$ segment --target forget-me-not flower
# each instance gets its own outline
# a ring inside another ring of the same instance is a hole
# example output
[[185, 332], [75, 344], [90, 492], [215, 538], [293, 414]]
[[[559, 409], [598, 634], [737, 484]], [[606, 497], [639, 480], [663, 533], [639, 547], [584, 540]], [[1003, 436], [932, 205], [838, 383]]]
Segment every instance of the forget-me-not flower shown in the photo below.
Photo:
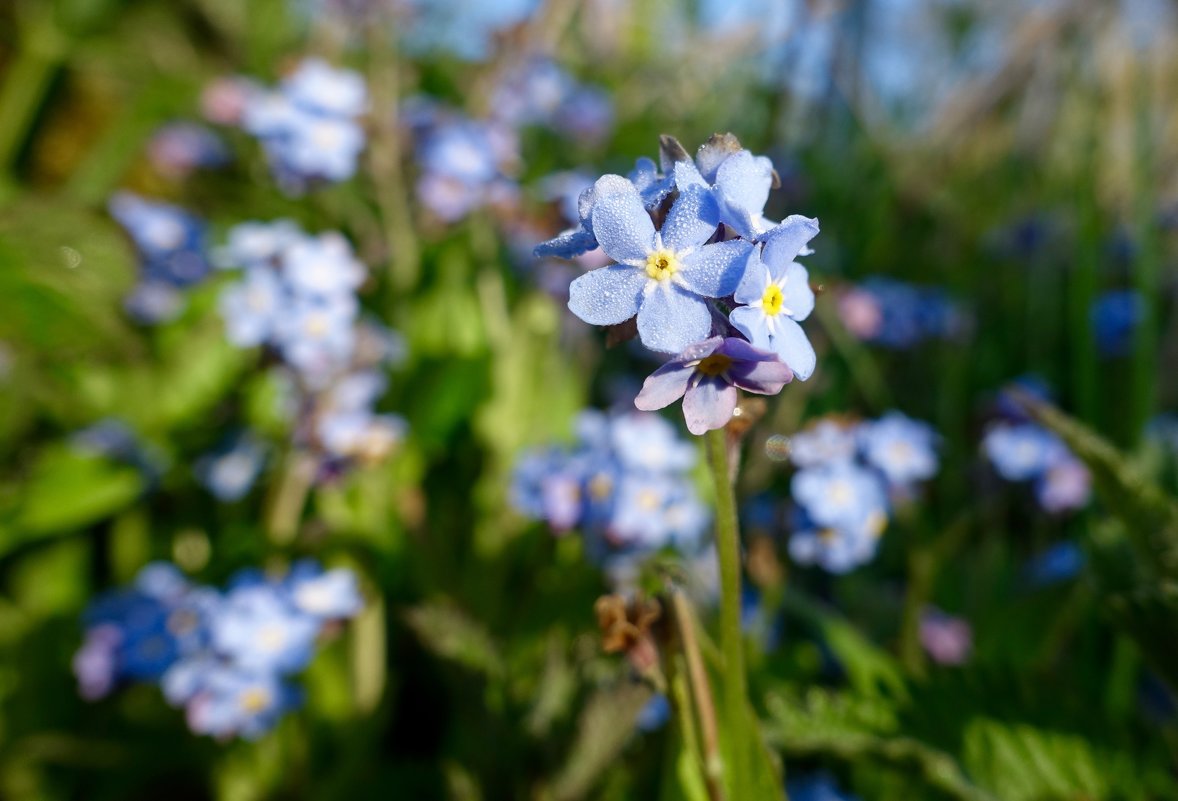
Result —
[[794, 260], [810, 240], [819, 232], [816, 220], [794, 215], [768, 234], [760, 258], [750, 259], [747, 271], [735, 292], [734, 300], [741, 305], [731, 312], [730, 320], [756, 347], [777, 353], [801, 381], [811, 376], [816, 364], [816, 353], [798, 322], [806, 319], [814, 308], [815, 296], [809, 285], [807, 270]]
[[698, 185], [684, 188], [672, 207], [661, 230], [657, 232], [636, 188], [624, 177], [611, 175], [596, 181], [592, 216], [593, 232], [605, 253], [618, 263], [579, 276], [571, 285], [569, 307], [581, 319], [593, 325], [615, 325], [636, 316], [642, 343], [653, 350], [675, 354], [710, 335], [713, 313], [705, 298], [723, 297], [736, 290], [753, 245], [741, 239], [708, 244], [719, 223], [719, 212], [713, 196]]

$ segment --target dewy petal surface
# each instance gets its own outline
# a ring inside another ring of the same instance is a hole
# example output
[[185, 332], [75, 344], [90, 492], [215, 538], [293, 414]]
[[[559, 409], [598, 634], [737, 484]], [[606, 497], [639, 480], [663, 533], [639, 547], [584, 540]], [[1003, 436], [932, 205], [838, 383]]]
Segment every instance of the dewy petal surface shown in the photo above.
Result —
[[793, 261], [786, 268], [786, 279], [783, 289], [783, 305], [791, 311], [789, 316], [798, 321], [804, 320], [812, 313], [815, 303], [814, 293], [809, 284], [808, 273], [805, 267]]
[[703, 246], [684, 258], [680, 274], [690, 288], [696, 293], [705, 297], [723, 297], [734, 293], [744, 276], [753, 245], [746, 241], [737, 239]]
[[683, 396], [687, 388], [689, 380], [695, 371], [693, 367], [687, 367], [680, 359], [664, 365], [645, 379], [642, 389], [634, 401], [636, 407], [641, 410], [652, 411], [664, 408]]
[[642, 304], [642, 294], [648, 278], [641, 269], [625, 265], [614, 264], [588, 272], [574, 280], [570, 286], [569, 309], [581, 319], [592, 325], [614, 325], [626, 321], [635, 315]]
[[738, 402], [738, 393], [735, 387], [728, 384], [718, 377], [704, 379], [696, 386], [688, 390], [684, 397], [683, 404], [684, 417], [689, 431], [697, 435], [723, 427], [730, 420]]
[[680, 195], [669, 212], [661, 230], [663, 245], [677, 252], [700, 246], [714, 234], [719, 223], [719, 212], [714, 196], [702, 185], [690, 185], [680, 189]]
[[655, 229], [636, 188], [624, 177], [625, 187], [615, 182], [621, 176], [605, 176], [595, 184], [595, 197], [591, 217], [594, 235], [606, 254], [617, 261], [642, 260], [654, 249]]
[[778, 329], [773, 339], [774, 349], [781, 359], [792, 369], [799, 380], [805, 380], [809, 378], [816, 366], [816, 354], [800, 324], [781, 314], [778, 319]]
[[798, 215], [792, 215], [766, 234], [762, 258], [767, 265], [779, 268], [793, 261], [807, 244], [819, 231], [818, 220]]
[[762, 214], [770, 192], [773, 168], [769, 159], [765, 157], [755, 157], [748, 150], [743, 150], [730, 156], [721, 163], [716, 175], [716, 186], [731, 203], [755, 216]]
[[761, 259], [758, 251], [754, 249], [749, 258], [744, 275], [737, 287], [734, 294], [734, 300], [738, 303], [747, 305], [762, 300], [769, 277], [769, 271]]
[[670, 283], [657, 285], [643, 300], [638, 315], [638, 329], [642, 343], [649, 349], [669, 353], [678, 353], [690, 345], [706, 338], [711, 331], [711, 314], [707, 305], [703, 300]]

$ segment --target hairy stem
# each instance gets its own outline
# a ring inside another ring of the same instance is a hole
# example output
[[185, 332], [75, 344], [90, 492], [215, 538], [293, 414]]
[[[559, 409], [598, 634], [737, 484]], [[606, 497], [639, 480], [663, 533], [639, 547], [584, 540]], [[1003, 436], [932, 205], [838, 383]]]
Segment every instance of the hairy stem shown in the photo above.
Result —
[[741, 623], [741, 579], [739, 535], [727, 437], [724, 428], [708, 432], [707, 439], [709, 465], [716, 487], [716, 539], [721, 585], [721, 647], [725, 661], [723, 676], [724, 713], [726, 724], [726, 771], [730, 798], [742, 800], [751, 798], [749, 791], [750, 766], [748, 750], [745, 746], [749, 722], [746, 715], [747, 689]]

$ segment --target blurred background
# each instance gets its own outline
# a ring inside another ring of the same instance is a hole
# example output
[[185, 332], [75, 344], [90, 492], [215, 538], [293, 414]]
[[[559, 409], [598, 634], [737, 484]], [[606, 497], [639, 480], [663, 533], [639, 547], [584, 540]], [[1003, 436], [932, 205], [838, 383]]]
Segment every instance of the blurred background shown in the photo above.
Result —
[[[618, 507], [562, 514], [549, 481], [608, 440], [611, 482], [627, 477], [627, 460], [696, 450], [676, 411], [640, 434], [617, 429], [656, 359], [581, 322], [566, 309], [570, 279], [605, 260], [536, 258], [533, 247], [580, 223], [576, 198], [598, 175], [629, 172], [670, 134], [690, 153], [717, 131], [772, 159], [779, 180], [764, 214], [818, 217], [822, 230], [804, 261], [819, 300], [805, 328], [819, 356], [816, 372], [750, 412], [737, 491], [744, 533], [751, 697], [792, 799], [1177, 799], [1178, 584], [1169, 543], [1178, 542], [1178, 280], [1178, 7], [1150, 0], [0, 0], [0, 799], [442, 798], [455, 801], [709, 798], [686, 774], [684, 736], [635, 643], [666, 644], [641, 609], [616, 611], [631, 628], [619, 641], [608, 603], [687, 586], [704, 632], [714, 620], [714, 565], [706, 546], [711, 489], [694, 454], [658, 475], [678, 488], [645, 541], [619, 539]], [[895, 411], [929, 425], [936, 469], [889, 499], [883, 536], [849, 566], [807, 556], [791, 482], [822, 420], [845, 432]], [[594, 475], [575, 473], [570, 504], [595, 493]], [[1027, 416], [1022, 397], [1063, 410]]]

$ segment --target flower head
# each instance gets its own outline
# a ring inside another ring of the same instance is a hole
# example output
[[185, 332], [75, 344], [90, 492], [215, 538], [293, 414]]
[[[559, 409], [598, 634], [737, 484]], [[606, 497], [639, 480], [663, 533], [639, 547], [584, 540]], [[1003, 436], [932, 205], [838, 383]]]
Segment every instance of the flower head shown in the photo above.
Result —
[[775, 394], [792, 379], [792, 371], [773, 354], [760, 351], [738, 338], [713, 337], [689, 347], [646, 379], [635, 403], [638, 408], [649, 411], [663, 408], [681, 398], [688, 429], [695, 434], [723, 427], [730, 420], [738, 402], [737, 388], [759, 394]]

